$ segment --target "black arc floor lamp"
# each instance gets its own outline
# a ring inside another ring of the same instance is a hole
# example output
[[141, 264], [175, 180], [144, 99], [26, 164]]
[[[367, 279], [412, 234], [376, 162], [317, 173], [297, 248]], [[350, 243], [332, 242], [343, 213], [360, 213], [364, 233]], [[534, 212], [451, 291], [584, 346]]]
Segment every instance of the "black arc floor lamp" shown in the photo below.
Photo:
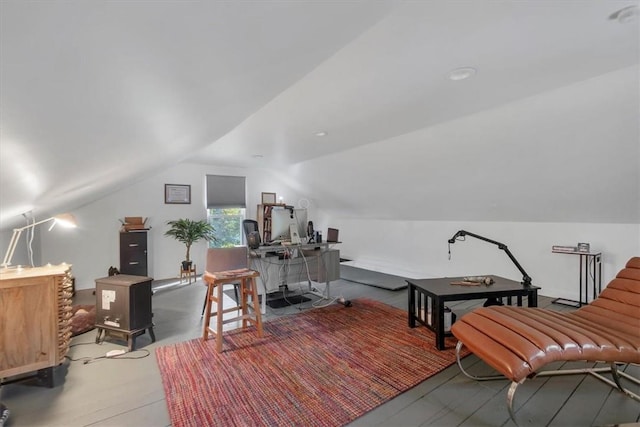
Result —
[[470, 236], [483, 241], [497, 245], [499, 249], [504, 250], [511, 260], [522, 274], [523, 275], [523, 279], [521, 283], [526, 287], [532, 286], [532, 279], [526, 272], [510, 251], [506, 245], [502, 243], [496, 241], [473, 233], [463, 230], [458, 230], [453, 237], [448, 240], [449, 246], [449, 258], [451, 253], [450, 250], [450, 245], [455, 243], [457, 239], [463, 241], [466, 236]]

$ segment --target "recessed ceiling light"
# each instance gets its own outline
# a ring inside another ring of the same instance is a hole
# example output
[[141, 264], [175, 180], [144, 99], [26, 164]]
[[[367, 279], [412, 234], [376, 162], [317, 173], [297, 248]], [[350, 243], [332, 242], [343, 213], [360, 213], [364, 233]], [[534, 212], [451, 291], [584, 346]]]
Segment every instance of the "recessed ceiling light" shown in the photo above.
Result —
[[463, 67], [452, 70], [450, 73], [449, 71], [448, 77], [450, 80], [457, 81], [467, 79], [475, 75], [477, 71], [475, 68], [469, 67]]
[[314, 134], [314, 135], [318, 137], [323, 137], [328, 135], [328, 132], [324, 131], [319, 131]]
[[617, 20], [618, 22], [623, 24], [633, 22], [637, 19], [640, 14], [640, 11], [637, 5], [632, 5], [621, 9], [615, 12], [609, 16], [609, 20]]
[[250, 157], [255, 158], [262, 158], [265, 156], [261, 154], [254, 154]]

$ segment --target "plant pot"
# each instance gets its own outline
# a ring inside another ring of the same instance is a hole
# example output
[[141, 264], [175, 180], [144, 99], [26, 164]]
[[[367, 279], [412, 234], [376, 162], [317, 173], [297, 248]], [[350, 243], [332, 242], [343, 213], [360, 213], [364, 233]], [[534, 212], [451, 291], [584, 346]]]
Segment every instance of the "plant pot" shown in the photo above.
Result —
[[185, 271], [190, 271], [192, 263], [192, 261], [182, 261], [182, 270]]

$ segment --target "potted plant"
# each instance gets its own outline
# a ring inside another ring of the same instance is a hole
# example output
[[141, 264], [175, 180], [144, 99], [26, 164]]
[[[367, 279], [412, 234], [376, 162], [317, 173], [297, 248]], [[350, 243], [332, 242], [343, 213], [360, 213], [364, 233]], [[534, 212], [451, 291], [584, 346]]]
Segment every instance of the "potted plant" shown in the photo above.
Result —
[[182, 263], [183, 270], [190, 270], [191, 265], [190, 254], [190, 249], [192, 245], [200, 240], [215, 241], [216, 239], [214, 235], [215, 231], [214, 227], [204, 220], [196, 221], [188, 219], [180, 219], [167, 222], [170, 227], [170, 229], [165, 232], [165, 236], [170, 236], [186, 245], [186, 254], [185, 259]]

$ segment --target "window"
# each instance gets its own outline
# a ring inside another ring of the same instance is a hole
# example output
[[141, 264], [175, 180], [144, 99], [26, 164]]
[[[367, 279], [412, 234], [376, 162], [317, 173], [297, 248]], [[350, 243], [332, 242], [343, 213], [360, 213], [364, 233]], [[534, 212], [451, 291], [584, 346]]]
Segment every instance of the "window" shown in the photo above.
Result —
[[206, 185], [208, 222], [215, 228], [217, 241], [209, 243], [210, 247], [226, 247], [242, 245], [243, 235], [242, 222], [245, 218], [245, 210], [246, 206], [245, 199], [245, 177], [241, 176], [206, 175]]
[[215, 228], [217, 241], [208, 242], [210, 247], [229, 247], [242, 245], [242, 222], [245, 218], [245, 208], [214, 208], [208, 210], [208, 222]]

